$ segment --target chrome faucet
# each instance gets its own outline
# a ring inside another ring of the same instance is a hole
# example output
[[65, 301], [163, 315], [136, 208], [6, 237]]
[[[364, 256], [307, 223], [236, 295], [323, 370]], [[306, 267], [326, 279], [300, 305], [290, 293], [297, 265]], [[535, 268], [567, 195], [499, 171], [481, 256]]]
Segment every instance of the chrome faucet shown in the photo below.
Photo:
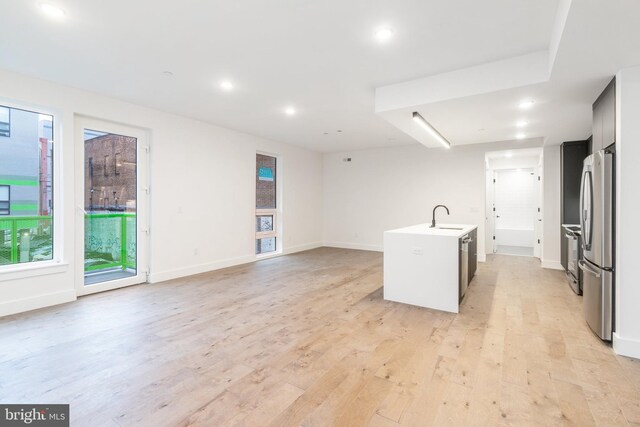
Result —
[[436, 205], [433, 210], [433, 214], [432, 221], [430, 228], [436, 228], [435, 213], [438, 207], [442, 207], [446, 209], [447, 215], [449, 215], [449, 209], [444, 205]]

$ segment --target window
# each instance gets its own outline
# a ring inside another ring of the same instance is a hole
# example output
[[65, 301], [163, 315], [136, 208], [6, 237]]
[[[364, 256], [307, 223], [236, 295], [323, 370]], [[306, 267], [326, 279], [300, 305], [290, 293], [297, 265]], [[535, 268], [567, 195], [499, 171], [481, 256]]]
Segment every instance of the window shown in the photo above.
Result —
[[0, 106], [0, 136], [8, 138], [10, 143], [0, 143], [0, 266], [33, 262], [53, 259], [53, 156], [54, 146], [53, 123], [54, 119], [51, 115], [4, 106]]
[[10, 215], [10, 187], [7, 185], [0, 185], [0, 215]]
[[10, 109], [7, 107], [0, 106], [0, 137], [10, 137]]
[[119, 171], [121, 164], [121, 157], [120, 153], [115, 153], [114, 158], [114, 175], [118, 176], [120, 175], [120, 171]]
[[256, 159], [256, 209], [255, 213], [256, 217], [256, 255], [277, 252], [278, 235], [277, 224], [278, 213], [277, 208], [277, 178], [276, 174], [277, 158], [261, 154], [257, 154]]

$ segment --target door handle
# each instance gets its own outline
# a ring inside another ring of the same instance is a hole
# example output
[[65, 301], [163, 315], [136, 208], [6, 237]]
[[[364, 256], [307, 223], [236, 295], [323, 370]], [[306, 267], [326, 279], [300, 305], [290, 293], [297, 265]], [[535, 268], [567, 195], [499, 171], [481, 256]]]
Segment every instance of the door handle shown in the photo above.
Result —
[[579, 263], [579, 268], [584, 271], [590, 273], [596, 277], [596, 278], [600, 278], [600, 276], [601, 276], [599, 272], [597, 272], [590, 267], [582, 260], [580, 260]]

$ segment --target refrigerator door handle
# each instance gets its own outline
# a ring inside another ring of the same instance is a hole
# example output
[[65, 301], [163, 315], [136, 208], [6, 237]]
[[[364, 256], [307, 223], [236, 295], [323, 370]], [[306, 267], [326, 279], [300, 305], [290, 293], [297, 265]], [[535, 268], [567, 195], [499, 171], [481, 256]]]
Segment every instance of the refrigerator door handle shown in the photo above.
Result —
[[595, 271], [595, 270], [590, 267], [582, 260], [580, 260], [579, 263], [579, 268], [584, 271], [593, 275], [597, 278], [599, 278], [601, 277], [600, 272]]

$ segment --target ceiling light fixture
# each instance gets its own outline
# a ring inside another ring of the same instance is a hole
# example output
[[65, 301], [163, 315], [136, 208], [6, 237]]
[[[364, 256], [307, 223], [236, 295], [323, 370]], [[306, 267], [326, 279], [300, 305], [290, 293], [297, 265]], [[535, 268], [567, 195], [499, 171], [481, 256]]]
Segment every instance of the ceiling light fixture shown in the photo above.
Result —
[[506, 158], [510, 158], [514, 156], [513, 155], [512, 153], [506, 153], [505, 156]]
[[528, 125], [528, 121], [524, 120], [521, 120], [516, 123], [516, 126], [521, 128], [526, 126]]
[[220, 88], [225, 91], [230, 91], [234, 89], [234, 86], [232, 82], [228, 80], [224, 80], [219, 83]]
[[430, 124], [417, 112], [413, 112], [413, 120], [417, 123], [424, 129], [428, 131], [434, 138], [446, 148], [451, 148], [451, 143], [447, 140]]
[[535, 101], [533, 100], [525, 100], [520, 103], [519, 106], [522, 109], [528, 109], [532, 107], [535, 103]]
[[296, 111], [294, 107], [287, 107], [286, 109], [285, 107], [284, 113], [289, 116], [294, 116], [296, 113]]
[[39, 6], [41, 11], [45, 14], [51, 18], [59, 20], [63, 19], [65, 16], [65, 12], [60, 8], [52, 4], [48, 3], [41, 3]]
[[518, 133], [516, 136], [517, 139], [523, 139], [527, 136], [523, 133]]
[[386, 42], [392, 38], [394, 33], [392, 29], [387, 27], [382, 27], [384, 28], [380, 28], [375, 31], [375, 37], [377, 41], [382, 43]]

